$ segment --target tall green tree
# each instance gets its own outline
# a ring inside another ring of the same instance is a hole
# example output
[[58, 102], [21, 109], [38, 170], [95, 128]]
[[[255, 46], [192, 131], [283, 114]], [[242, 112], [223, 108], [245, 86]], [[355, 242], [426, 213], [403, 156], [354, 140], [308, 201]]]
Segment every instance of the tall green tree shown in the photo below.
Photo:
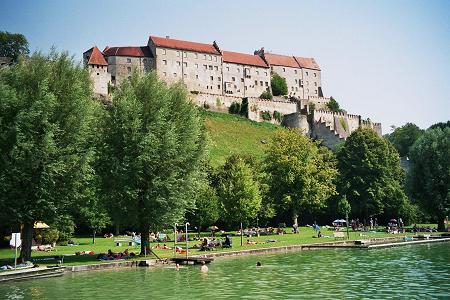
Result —
[[205, 152], [205, 137], [204, 122], [198, 109], [189, 101], [187, 91], [180, 84], [167, 87], [165, 83], [157, 79], [156, 74], [152, 73], [142, 77], [134, 74], [130, 81], [126, 81], [113, 92], [111, 104], [108, 108], [104, 129], [103, 158], [99, 172], [102, 178], [101, 189], [104, 200], [114, 204], [109, 206], [111, 213], [121, 212], [131, 225], [135, 225], [142, 234], [141, 247], [141, 254], [149, 252], [149, 231], [160, 229], [182, 219], [187, 208], [194, 206], [196, 183], [201, 175], [201, 165]]
[[24, 35], [16, 33], [10, 33], [6, 31], [0, 31], [0, 57], [6, 57], [11, 58], [15, 63], [21, 55], [26, 56], [29, 54], [28, 42]]
[[410, 149], [416, 140], [425, 132], [416, 125], [412, 123], [407, 123], [400, 127], [395, 128], [393, 132], [384, 136], [392, 143], [399, 153], [400, 157], [408, 156]]
[[398, 154], [395, 148], [388, 141], [377, 135], [372, 129], [358, 129], [351, 134], [342, 147], [338, 151], [337, 155], [340, 174], [339, 181], [339, 190], [340, 194], [345, 194], [349, 200], [354, 214], [359, 217], [367, 219], [372, 216], [386, 214], [392, 217], [396, 217], [402, 209], [408, 206], [409, 202], [403, 189], [404, 173], [400, 166], [400, 162]]
[[275, 135], [270, 142], [266, 153], [265, 166], [265, 170], [268, 175], [268, 183], [269, 187], [268, 194], [272, 199], [276, 206], [278, 213], [285, 212], [291, 212], [295, 225], [300, 212], [305, 211], [317, 211], [326, 206], [326, 200], [336, 193], [336, 188], [333, 182], [338, 174], [336, 166], [336, 161], [332, 152], [325, 148], [321, 147], [297, 130], [280, 130]]
[[82, 202], [89, 194], [88, 190], [94, 177], [93, 162], [95, 154], [92, 144], [92, 130], [95, 124], [95, 112], [98, 108], [98, 104], [92, 100], [91, 83], [87, 71], [77, 65], [66, 53], [60, 54], [53, 52], [48, 55], [36, 53], [26, 60], [19, 60], [19, 63], [7, 68], [0, 68], [0, 215], [12, 223], [23, 224], [22, 230], [23, 242], [21, 252], [21, 257], [28, 260], [31, 256], [31, 247], [34, 221], [41, 221], [52, 223], [59, 217], [67, 214], [73, 204]]
[[409, 189], [414, 199], [433, 217], [438, 221], [438, 229], [444, 231], [444, 218], [450, 215], [450, 126], [443, 129], [438, 127], [433, 129], [429, 129], [416, 141], [411, 150], [411, 169], [409, 175]]
[[286, 79], [275, 73], [274, 73], [271, 78], [271, 84], [273, 96], [277, 96], [286, 95], [288, 94], [288, 87], [286, 81]]
[[261, 206], [262, 198], [260, 192], [260, 187], [251, 165], [246, 162], [245, 158], [237, 155], [233, 155], [228, 157], [223, 167], [220, 169], [218, 177], [218, 187], [217, 191], [223, 210], [223, 219], [231, 225], [235, 225], [239, 223], [245, 223], [257, 216]]
[[200, 187], [197, 192], [195, 199], [195, 209], [189, 212], [186, 217], [190, 224], [197, 226], [199, 234], [202, 228], [213, 225], [219, 219], [220, 215], [220, 205], [218, 197], [216, 191], [208, 182], [204, 182]]

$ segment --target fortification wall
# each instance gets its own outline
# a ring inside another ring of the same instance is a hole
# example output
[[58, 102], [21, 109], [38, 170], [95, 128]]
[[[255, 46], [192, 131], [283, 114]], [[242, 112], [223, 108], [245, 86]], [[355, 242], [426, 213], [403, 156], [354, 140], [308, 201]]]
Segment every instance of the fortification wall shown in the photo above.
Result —
[[233, 102], [242, 103], [242, 98], [240, 97], [220, 95], [204, 93], [192, 94], [190, 94], [191, 101], [197, 105], [202, 107], [204, 106], [208, 106], [210, 110], [215, 111], [228, 113], [228, 109]]
[[[259, 122], [264, 121], [262, 117], [262, 113], [266, 111], [270, 113], [273, 117], [274, 110], [284, 115], [291, 114], [297, 112], [297, 103], [289, 101], [266, 100], [257, 98], [249, 98], [249, 119]], [[277, 120], [272, 119], [270, 122], [272, 123], [279, 124]]]
[[311, 132], [310, 131], [310, 127], [307, 118], [307, 116], [300, 113], [300, 112], [290, 114], [286, 114], [283, 116], [282, 125], [289, 128], [297, 128], [301, 130], [305, 135], [310, 136]]
[[312, 126], [311, 137], [314, 139], [321, 140], [323, 145], [333, 150], [335, 149], [336, 145], [337, 145], [345, 140], [338, 135], [333, 129], [331, 129], [323, 123], [319, 122], [313, 122]]

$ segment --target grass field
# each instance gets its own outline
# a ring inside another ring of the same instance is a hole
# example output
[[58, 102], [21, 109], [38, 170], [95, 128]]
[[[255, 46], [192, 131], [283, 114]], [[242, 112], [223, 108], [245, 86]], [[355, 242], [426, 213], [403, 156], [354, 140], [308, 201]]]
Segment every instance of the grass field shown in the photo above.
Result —
[[208, 134], [209, 144], [208, 149], [210, 158], [213, 165], [216, 166], [223, 164], [225, 162], [225, 158], [231, 154], [249, 154], [254, 156], [259, 159], [264, 158], [264, 150], [266, 143], [274, 133], [274, 132], [282, 127], [265, 122], [258, 123], [239, 116], [215, 112], [205, 111], [205, 123]]
[[[33, 251], [32, 257], [40, 259], [64, 255], [64, 265], [71, 265], [91, 264], [104, 263], [96, 258], [99, 253], [105, 253], [110, 249], [114, 252], [121, 252], [128, 248], [130, 252], [139, 253], [140, 249], [136, 247], [123, 246], [119, 247], [115, 246], [114, 239], [110, 239], [101, 237], [96, 239], [96, 245], [92, 244], [92, 238], [84, 237], [79, 237], [74, 240], [80, 245], [76, 246], [57, 246], [55, 250], [50, 252]], [[329, 237], [315, 238], [315, 232], [309, 227], [300, 227], [300, 234], [292, 234], [290, 228], [287, 229], [288, 233], [283, 235], [273, 235], [248, 238], [243, 237], [244, 245], [240, 246], [240, 236], [233, 236], [233, 247], [226, 249], [217, 248], [214, 252], [222, 252], [246, 250], [282, 246], [307, 244], [312, 243], [320, 243], [334, 241], [333, 232], [323, 227], [321, 231], [324, 236], [331, 236]], [[410, 233], [394, 235], [381, 232], [356, 232], [350, 231], [350, 240], [365, 239], [369, 238], [413, 235]], [[0, 260], [13, 259], [15, 253], [10, 249], [0, 249]], [[154, 249], [155, 253], [162, 258], [166, 258], [173, 257], [173, 250], [158, 250]], [[76, 256], [75, 253], [82, 251], [94, 251], [95, 255], [84, 255]], [[55, 260], [36, 262], [41, 265], [55, 265]], [[205, 254], [197, 249], [191, 249], [188, 255], [192, 255]], [[190, 248], [195, 244], [200, 244], [200, 241], [189, 241]], [[253, 245], [246, 244], [247, 239], [258, 243]], [[166, 245], [173, 249], [173, 242], [168, 242]], [[181, 243], [176, 244], [184, 248], [186, 243]], [[196, 234], [193, 233], [189, 235], [193, 238]], [[276, 240], [276, 242], [266, 242], [269, 240]], [[142, 257], [136, 257], [136, 259], [145, 259]], [[156, 246], [156, 243], [152, 243], [152, 247]], [[208, 235], [208, 233], [202, 233], [202, 235]], [[150, 258], [156, 258], [151, 255]]]

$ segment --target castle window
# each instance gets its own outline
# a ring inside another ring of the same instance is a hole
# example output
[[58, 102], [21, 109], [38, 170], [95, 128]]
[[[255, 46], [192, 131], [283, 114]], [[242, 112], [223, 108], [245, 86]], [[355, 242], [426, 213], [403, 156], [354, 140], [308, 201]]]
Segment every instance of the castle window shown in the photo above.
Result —
[[196, 79], [200, 78], [198, 77], [200, 76], [196, 75]]
[[128, 74], [129, 73], [131, 73], [131, 67], [127, 67]]
[[177, 57], [181, 56], [180, 55], [180, 51], [175, 52], [177, 53]]
[[187, 57], [187, 53], [185, 52], [183, 52], [183, 56], [186, 58]]
[[314, 77], [317, 77], [317, 75], [318, 74], [314, 73]]
[[195, 58], [198, 59], [198, 53], [195, 53]]
[[97, 75], [100, 75], [98, 72]]
[[173, 73], [174, 77], [177, 77], [177, 73]]
[[213, 56], [209, 55], [209, 60], [212, 61], [212, 57]]
[[187, 67], [187, 62], [185, 62], [183, 63], [184, 67]]
[[210, 80], [213, 81], [213, 76], [210, 76]]
[[112, 81], [115, 81], [115, 76], [111, 76]]
[[235, 81], [235, 77], [232, 77], [232, 81]]
[[263, 81], [260, 81], [260, 85], [263, 86]]
[[214, 66], [214, 68], [217, 72], [218, 70], [218, 66]]
[[207, 65], [203, 65], [206, 71], [208, 68], [208, 66]]
[[131, 63], [131, 58], [127, 58], [127, 63]]
[[204, 55], [204, 60], [208, 59], [207, 58], [207, 55], [205, 53]]
[[244, 86], [244, 90], [247, 90], [247, 86]]
[[220, 89], [221, 87], [220, 84], [217, 86], [220, 91]]
[[316, 88], [315, 90], [315, 94], [319, 93], [318, 92]]
[[267, 88], [268, 86], [268, 82], [266, 80], [265, 85]]
[[240, 71], [240, 69], [238, 67], [237, 70], [238, 74]]
[[258, 81], [255, 80], [255, 85], [258, 85]]
[[291, 87], [291, 90], [294, 91], [294, 87]]
[[285, 68], [283, 68], [283, 72], [285, 72]]
[[265, 76], [269, 75], [267, 74], [269, 73], [265, 72]]
[[308, 76], [308, 71], [306, 71], [306, 76]]
[[259, 75], [259, 71], [256, 71], [256, 75]]
[[314, 85], [317, 86], [317, 82], [314, 82]]
[[181, 66], [181, 62], [179, 61], [176, 62], [178, 66]]
[[297, 80], [296, 78], [295, 81], [296, 85], [298, 81]]
[[167, 60], [163, 60], [163, 64], [166, 65], [167, 65]]
[[227, 69], [227, 71], [231, 70], [228, 68], [230, 67], [225, 68]]
[[244, 78], [241, 78], [241, 82], [244, 82]]
[[162, 49], [162, 54], [165, 55], [166, 55], [166, 49]]
[[213, 70], [213, 66], [211, 65], [209, 65], [209, 70]]
[[294, 70], [295, 74], [297, 74], [297, 70]]
[[221, 77], [217, 77], [218, 81], [221, 81]]

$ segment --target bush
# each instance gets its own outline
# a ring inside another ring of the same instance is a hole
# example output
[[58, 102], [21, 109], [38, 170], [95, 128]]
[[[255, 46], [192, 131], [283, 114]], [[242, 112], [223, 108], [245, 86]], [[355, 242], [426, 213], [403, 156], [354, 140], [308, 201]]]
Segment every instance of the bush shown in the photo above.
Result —
[[282, 77], [275, 73], [274, 73], [271, 79], [271, 81], [272, 91], [274, 96], [287, 95], [288, 93], [288, 89], [286, 81], [286, 79]]
[[204, 109], [209, 110], [210, 109], [210, 105], [208, 103], [204, 102], [203, 107]]
[[266, 111], [262, 112], [262, 119], [266, 121], [270, 121], [272, 118], [271, 113], [269, 111]]
[[216, 99], [216, 107], [221, 107], [221, 100], [218, 96]]
[[190, 91], [191, 95], [192, 94], [198, 95], [199, 93], [199, 91], [197, 91], [193, 90], [195, 91]]
[[273, 119], [281, 123], [282, 119], [282, 114], [280, 112], [276, 111], [274, 111], [273, 114]]
[[232, 114], [240, 114], [241, 107], [240, 103], [236, 102], [234, 102], [230, 105], [229, 109], [229, 113]]
[[260, 96], [261, 100], [262, 99], [272, 100], [273, 99], [273, 95], [269, 92], [271, 91], [264, 91]]
[[243, 98], [242, 101], [240, 108], [239, 114], [244, 117], [248, 118], [248, 100], [247, 98]]
[[35, 238], [38, 243], [41, 244], [51, 244], [56, 243], [59, 237], [59, 232], [57, 229], [47, 228], [49, 229], [44, 229], [37, 231]]

